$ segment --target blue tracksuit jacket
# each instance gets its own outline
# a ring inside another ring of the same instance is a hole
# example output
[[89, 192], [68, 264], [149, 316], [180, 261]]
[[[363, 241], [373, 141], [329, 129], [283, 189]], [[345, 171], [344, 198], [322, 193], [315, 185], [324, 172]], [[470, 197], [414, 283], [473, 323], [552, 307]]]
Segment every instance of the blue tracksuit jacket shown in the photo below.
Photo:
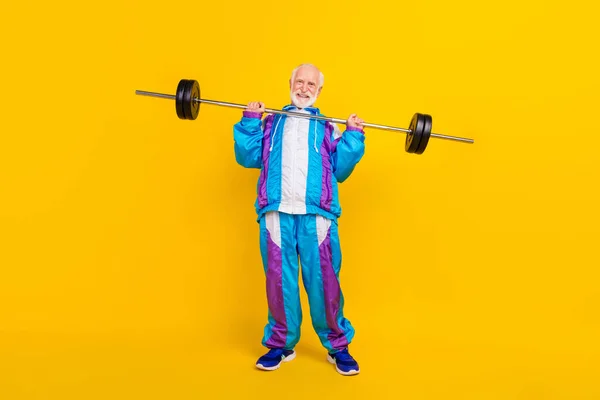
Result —
[[[242, 119], [233, 126], [235, 159], [243, 167], [260, 169], [255, 207], [259, 219], [266, 211], [277, 211], [289, 214], [318, 214], [330, 219], [340, 218], [341, 214], [337, 184], [347, 179], [363, 156], [365, 149], [365, 139], [364, 132], [357, 128], [348, 127], [343, 133], [333, 124], [327, 121], [301, 118], [278, 114], [269, 114], [262, 120], [262, 114], [244, 111]], [[287, 105], [282, 110], [322, 115], [318, 108], [310, 107], [300, 110], [292, 105]]]

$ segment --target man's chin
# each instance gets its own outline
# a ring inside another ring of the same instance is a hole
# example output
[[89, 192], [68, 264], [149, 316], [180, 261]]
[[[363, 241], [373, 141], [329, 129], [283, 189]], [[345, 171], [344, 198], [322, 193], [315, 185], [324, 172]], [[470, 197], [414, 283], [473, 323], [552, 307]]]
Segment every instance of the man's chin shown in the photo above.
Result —
[[293, 98], [292, 99], [292, 104], [293, 104], [297, 107], [302, 109], [303, 108], [309, 107], [313, 105], [315, 101], [312, 99], [308, 99], [305, 101], [298, 101], [297, 99]]

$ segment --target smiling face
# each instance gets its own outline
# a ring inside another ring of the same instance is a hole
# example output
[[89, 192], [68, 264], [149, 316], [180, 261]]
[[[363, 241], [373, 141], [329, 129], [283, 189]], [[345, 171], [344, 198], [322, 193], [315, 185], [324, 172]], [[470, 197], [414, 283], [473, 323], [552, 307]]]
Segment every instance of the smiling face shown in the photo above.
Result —
[[292, 103], [299, 108], [311, 107], [316, 101], [322, 89], [321, 82], [321, 75], [319, 70], [313, 66], [306, 65], [298, 68], [290, 80], [290, 94]]

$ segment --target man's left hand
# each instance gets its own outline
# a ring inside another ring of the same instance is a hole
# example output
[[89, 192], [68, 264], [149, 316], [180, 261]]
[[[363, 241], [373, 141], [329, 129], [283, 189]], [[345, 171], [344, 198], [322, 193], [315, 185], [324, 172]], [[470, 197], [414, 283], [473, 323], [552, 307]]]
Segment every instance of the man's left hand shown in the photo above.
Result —
[[346, 123], [348, 127], [353, 127], [361, 129], [365, 129], [364, 128], [363, 124], [365, 121], [361, 119], [355, 114], [351, 114], [348, 119]]

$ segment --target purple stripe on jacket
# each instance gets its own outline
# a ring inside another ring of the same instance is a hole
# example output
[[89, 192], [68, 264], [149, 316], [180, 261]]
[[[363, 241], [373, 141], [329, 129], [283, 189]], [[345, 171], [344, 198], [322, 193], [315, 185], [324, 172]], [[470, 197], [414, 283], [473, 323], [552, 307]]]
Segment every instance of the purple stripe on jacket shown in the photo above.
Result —
[[324, 139], [322, 143], [320, 152], [322, 161], [322, 169], [321, 190], [320, 207], [326, 211], [330, 211], [332, 199], [332, 169], [330, 159], [330, 150], [333, 127], [330, 123], [326, 124]]
[[268, 204], [267, 191], [267, 183], [269, 163], [269, 150], [271, 143], [271, 130], [274, 118], [274, 114], [269, 114], [265, 120], [265, 127], [263, 135], [263, 151], [262, 153], [263, 167], [260, 174], [259, 183], [258, 204], [260, 208], [264, 207]]

